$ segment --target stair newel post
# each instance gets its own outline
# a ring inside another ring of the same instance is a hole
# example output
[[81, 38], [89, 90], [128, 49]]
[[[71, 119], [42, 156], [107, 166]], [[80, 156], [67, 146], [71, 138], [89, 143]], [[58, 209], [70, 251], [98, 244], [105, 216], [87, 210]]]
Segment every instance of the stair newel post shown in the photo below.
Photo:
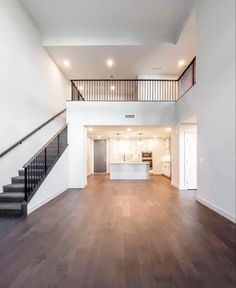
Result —
[[28, 190], [27, 175], [27, 167], [25, 167], [24, 170], [24, 182], [25, 188], [24, 186], [25, 194], [25, 202], [28, 202]]

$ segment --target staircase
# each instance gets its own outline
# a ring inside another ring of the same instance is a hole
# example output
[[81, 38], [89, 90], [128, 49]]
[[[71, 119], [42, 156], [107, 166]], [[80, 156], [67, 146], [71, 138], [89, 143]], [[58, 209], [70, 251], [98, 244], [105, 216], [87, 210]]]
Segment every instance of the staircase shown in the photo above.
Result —
[[19, 172], [19, 176], [13, 177], [11, 179], [12, 184], [4, 185], [3, 188], [3, 193], [0, 193], [0, 216], [20, 216], [24, 214], [26, 202], [24, 201], [25, 197], [25, 192], [24, 187], [25, 189], [24, 180], [24, 170], [20, 170]]
[[11, 184], [5, 185], [3, 187], [3, 193], [0, 193], [0, 216], [20, 216], [27, 215], [27, 205], [55, 164], [67, 147], [67, 124], [45, 145], [23, 166], [24, 170], [19, 170], [17, 176], [11, 178]]

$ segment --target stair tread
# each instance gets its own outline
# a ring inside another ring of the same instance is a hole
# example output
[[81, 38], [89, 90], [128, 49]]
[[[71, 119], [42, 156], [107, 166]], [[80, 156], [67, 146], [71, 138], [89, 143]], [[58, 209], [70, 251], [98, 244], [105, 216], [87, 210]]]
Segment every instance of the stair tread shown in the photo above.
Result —
[[21, 210], [22, 203], [21, 205], [21, 203], [9, 202], [11, 203], [5, 202], [7, 203], [0, 203], [0, 210]]
[[4, 193], [0, 193], [0, 198], [10, 197], [11, 198], [20, 197], [24, 197], [24, 192], [2, 192]]
[[24, 188], [24, 183], [11, 183], [13, 184], [9, 184], [2, 186], [5, 188]]
[[20, 176], [15, 176], [10, 179], [24, 179], [24, 176], [22, 175]]

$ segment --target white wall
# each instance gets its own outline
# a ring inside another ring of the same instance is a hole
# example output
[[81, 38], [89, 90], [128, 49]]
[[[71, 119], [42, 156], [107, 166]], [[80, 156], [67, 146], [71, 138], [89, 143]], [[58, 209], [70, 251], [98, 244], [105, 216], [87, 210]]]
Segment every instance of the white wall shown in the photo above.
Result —
[[93, 149], [93, 139], [92, 139], [87, 136], [87, 174], [88, 176], [92, 174], [93, 172], [93, 155], [94, 157], [93, 152], [94, 154]]
[[[0, 153], [60, 111], [65, 107], [65, 100], [69, 97], [70, 89], [69, 83], [65, 79], [42, 45], [42, 40], [39, 32], [21, 5], [20, 1], [8, 0], [0, 0], [0, 37], [1, 41], [0, 50], [0, 93], [1, 97], [0, 114], [0, 130], [1, 134]], [[38, 139], [25, 145], [26, 149], [20, 148], [18, 154], [14, 153], [14, 157], [9, 156], [12, 152], [0, 160], [1, 170], [0, 186], [10, 181], [10, 176], [14, 176], [21, 165], [33, 155], [35, 151], [51, 137], [56, 129], [60, 129], [65, 122], [65, 120], [54, 121], [55, 126], [44, 130], [45, 139], [41, 139], [42, 133], [32, 136]], [[18, 159], [21, 161], [14, 162]], [[21, 154], [25, 154], [23, 158]]]
[[[76, 117], [76, 121], [82, 125], [140, 125], [170, 125], [176, 122], [176, 103], [169, 103], [161, 102], [163, 103], [151, 102], [90, 102], [82, 101], [78, 102], [72, 101], [68, 101], [67, 106], [69, 119]], [[131, 118], [129, 119], [125, 118], [125, 114], [134, 114], [136, 118]]]
[[27, 213], [29, 214], [31, 213], [51, 200], [67, 190], [68, 188], [68, 146], [67, 148], [59, 159], [46, 178], [33, 197], [30, 201], [27, 206]]
[[201, 108], [197, 90], [198, 83], [197, 83], [181, 98], [178, 100], [176, 109], [177, 115], [176, 114], [177, 120], [177, 124], [186, 122], [186, 120], [194, 116], [196, 116], [197, 118], [198, 112]]
[[197, 37], [198, 41], [197, 55], [198, 63], [198, 87], [197, 91], [200, 103], [200, 107], [198, 115], [199, 138], [198, 153], [201, 160], [200, 167], [198, 171], [199, 179], [197, 196], [199, 200], [213, 205], [229, 218], [235, 219], [235, 208], [236, 204], [235, 199], [235, 0], [222, 1], [206, 0], [197, 1], [197, 25], [198, 33]]
[[188, 116], [196, 115], [198, 120], [198, 183], [197, 200], [231, 220], [235, 222], [235, 208], [236, 204], [235, 195], [235, 0], [222, 1], [208, 0], [201, 0], [196, 1], [197, 21], [197, 85], [191, 90], [178, 102], [177, 107], [178, 114], [176, 119], [180, 122]]
[[[86, 186], [87, 182], [87, 134], [85, 126], [102, 125], [171, 125], [176, 122], [176, 104], [170, 103], [155, 103], [147, 102], [145, 103], [129, 102], [72, 102], [68, 101], [67, 104], [67, 117], [69, 136], [69, 188], [82, 188]], [[135, 119], [126, 119], [124, 114], [135, 114]]]
[[84, 126], [80, 124], [79, 115], [70, 115], [70, 113], [67, 109], [67, 122], [69, 123], [68, 128], [68, 133], [69, 155], [69, 188], [84, 188], [87, 184], [87, 154], [87, 130]]
[[24, 142], [9, 153], [1, 158], [0, 159], [0, 192], [2, 192], [2, 186], [11, 182], [10, 178], [14, 176], [18, 176], [18, 170], [22, 170], [23, 165], [36, 153], [37, 153], [39, 149], [47, 143], [65, 124], [66, 119], [66, 114], [64, 113], [60, 116], [54, 120], [42, 129], [37, 132], [31, 137]]
[[176, 127], [172, 127], [171, 138], [171, 185], [172, 185], [178, 189], [179, 189], [179, 164], [179, 128], [177, 125]]

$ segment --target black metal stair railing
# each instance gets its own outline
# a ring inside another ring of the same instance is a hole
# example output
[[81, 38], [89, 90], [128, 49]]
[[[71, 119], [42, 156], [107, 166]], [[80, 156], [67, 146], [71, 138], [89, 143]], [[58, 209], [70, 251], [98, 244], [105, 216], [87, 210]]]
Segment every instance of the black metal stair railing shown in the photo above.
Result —
[[25, 195], [25, 201], [28, 202], [32, 197], [50, 171], [56, 162], [60, 157], [68, 145], [67, 142], [67, 124], [45, 145], [41, 148], [39, 152], [37, 153], [23, 166], [24, 170]]

